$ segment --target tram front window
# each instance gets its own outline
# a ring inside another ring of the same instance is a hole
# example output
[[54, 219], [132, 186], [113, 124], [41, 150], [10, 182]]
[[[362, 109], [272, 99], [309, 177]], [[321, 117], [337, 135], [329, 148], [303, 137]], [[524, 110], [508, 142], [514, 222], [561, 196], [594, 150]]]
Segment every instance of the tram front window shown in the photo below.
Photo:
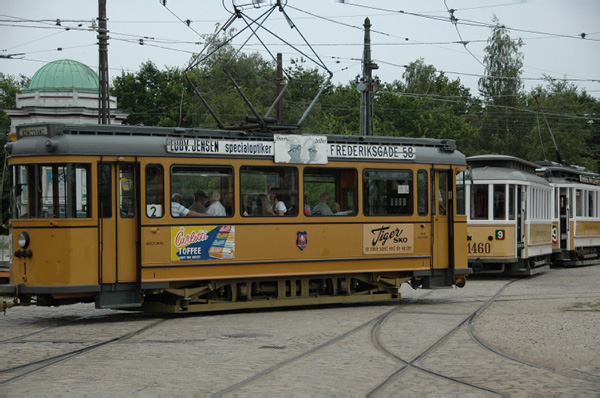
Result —
[[15, 166], [13, 170], [13, 183], [11, 197], [11, 217], [19, 219], [32, 218], [85, 218], [90, 217], [90, 205], [88, 201], [89, 184], [91, 180], [90, 175], [90, 165], [84, 164], [38, 164]]

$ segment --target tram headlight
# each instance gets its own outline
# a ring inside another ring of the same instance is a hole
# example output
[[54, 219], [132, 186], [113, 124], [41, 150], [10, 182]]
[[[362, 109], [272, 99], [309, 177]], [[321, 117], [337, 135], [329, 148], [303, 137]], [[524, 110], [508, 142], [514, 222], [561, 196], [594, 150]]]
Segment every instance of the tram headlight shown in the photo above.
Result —
[[21, 232], [18, 236], [17, 241], [18, 245], [23, 249], [25, 249], [29, 246], [30, 242], [30, 237], [28, 233], [26, 232]]

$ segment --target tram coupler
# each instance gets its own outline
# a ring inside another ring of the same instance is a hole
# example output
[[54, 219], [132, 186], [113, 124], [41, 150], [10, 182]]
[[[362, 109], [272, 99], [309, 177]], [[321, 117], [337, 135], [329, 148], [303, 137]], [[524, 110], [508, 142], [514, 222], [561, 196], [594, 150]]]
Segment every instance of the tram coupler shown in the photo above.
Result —
[[459, 288], [463, 288], [466, 284], [466, 277], [461, 275], [459, 276], [455, 276], [454, 281], [455, 286]]

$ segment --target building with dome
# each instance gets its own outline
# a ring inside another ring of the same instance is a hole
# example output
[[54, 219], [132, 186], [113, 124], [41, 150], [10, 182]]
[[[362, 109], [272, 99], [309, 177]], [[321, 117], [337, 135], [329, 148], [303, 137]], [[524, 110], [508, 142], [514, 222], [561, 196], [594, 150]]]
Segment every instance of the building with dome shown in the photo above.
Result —
[[[45, 65], [36, 72], [32, 78], [29, 87], [16, 96], [16, 109], [3, 109], [11, 120], [11, 133], [15, 133], [17, 125], [32, 123], [49, 122], [71, 124], [98, 124], [99, 84], [99, 75], [88, 66], [78, 61], [64, 59], [51, 62]], [[117, 109], [117, 97], [110, 96], [110, 124], [121, 124], [128, 114]]]

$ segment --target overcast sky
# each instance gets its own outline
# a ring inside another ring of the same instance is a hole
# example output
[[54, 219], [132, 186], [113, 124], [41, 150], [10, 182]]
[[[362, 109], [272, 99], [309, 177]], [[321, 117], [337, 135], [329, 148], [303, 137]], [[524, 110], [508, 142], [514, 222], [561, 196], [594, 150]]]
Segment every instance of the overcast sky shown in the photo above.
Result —
[[[346, 0], [345, 4], [332, 0], [288, 0], [285, 9], [298, 30], [290, 29], [281, 12], [275, 11], [264, 23], [264, 27], [292, 44], [299, 50], [317, 59], [303, 43], [300, 32], [312, 46], [317, 55], [334, 75], [334, 82], [348, 83], [361, 73], [361, 60], [363, 52], [363, 25], [365, 17], [369, 17], [372, 25], [372, 58], [380, 67], [375, 73], [384, 83], [402, 79], [405, 65], [420, 58], [453, 80], [458, 78], [478, 96], [477, 81], [484, 72], [483, 59], [493, 14], [510, 30], [511, 37], [522, 42], [521, 50], [524, 55], [523, 79], [527, 89], [542, 84], [542, 75], [569, 80], [595, 97], [600, 97], [600, 1], [596, 0], [477, 0], [439, 0], [421, 1], [391, 0]], [[202, 50], [204, 40], [200, 35], [213, 33], [216, 24], [225, 22], [230, 15], [233, 0], [167, 0], [165, 7], [160, 0], [107, 0], [110, 77], [116, 77], [122, 70], [136, 72], [142, 62], [150, 60], [160, 68], [167, 66], [186, 67], [193, 53]], [[99, 13], [97, 2], [90, 0], [0, 0], [0, 71], [6, 74], [32, 76], [45, 63], [60, 59], [74, 59], [97, 69], [98, 59], [96, 32], [89, 29]], [[265, 30], [259, 30], [259, 36], [273, 53], [282, 52], [286, 66], [292, 58], [299, 58], [299, 53]], [[259, 51], [266, 58], [271, 56], [252, 39], [242, 51]], [[243, 11], [255, 19], [269, 8], [264, 6], [258, 9], [250, 7]], [[249, 37], [243, 32], [234, 42], [239, 45]], [[239, 31], [245, 26], [241, 20], [236, 20], [233, 25]], [[451, 23], [449, 9], [453, 9], [457, 24]], [[252, 0], [235, 0], [238, 4]], [[189, 26], [182, 21], [190, 20]]]

